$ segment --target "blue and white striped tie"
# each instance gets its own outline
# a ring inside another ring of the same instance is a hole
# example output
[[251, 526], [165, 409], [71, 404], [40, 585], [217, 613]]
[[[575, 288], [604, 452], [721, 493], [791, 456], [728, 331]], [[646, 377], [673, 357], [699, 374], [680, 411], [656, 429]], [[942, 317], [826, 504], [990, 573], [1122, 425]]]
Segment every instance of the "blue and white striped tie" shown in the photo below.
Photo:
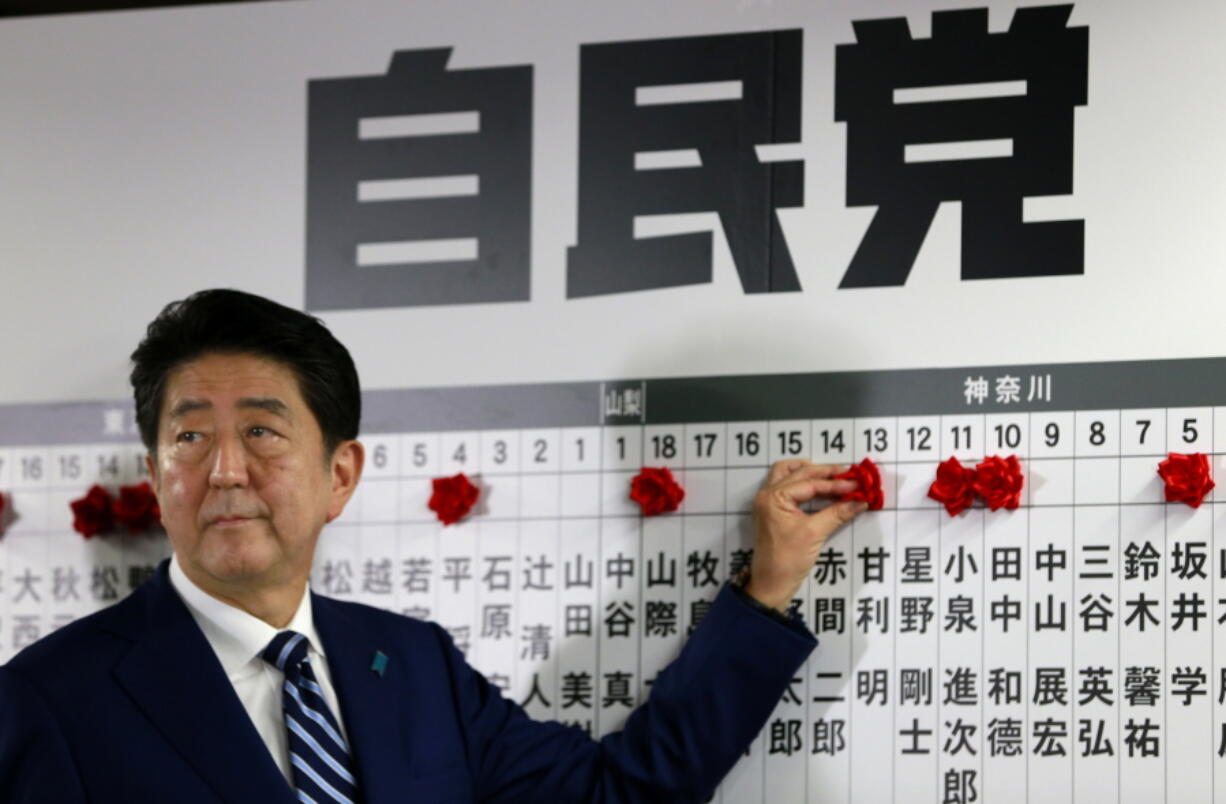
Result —
[[262, 658], [284, 673], [283, 694], [283, 710], [288, 739], [294, 784], [300, 801], [312, 804], [328, 804], [335, 802], [354, 804], [360, 801], [353, 760], [335, 718], [329, 709], [313, 672], [307, 652], [309, 642], [304, 635], [293, 631], [284, 631], [277, 634], [261, 654]]

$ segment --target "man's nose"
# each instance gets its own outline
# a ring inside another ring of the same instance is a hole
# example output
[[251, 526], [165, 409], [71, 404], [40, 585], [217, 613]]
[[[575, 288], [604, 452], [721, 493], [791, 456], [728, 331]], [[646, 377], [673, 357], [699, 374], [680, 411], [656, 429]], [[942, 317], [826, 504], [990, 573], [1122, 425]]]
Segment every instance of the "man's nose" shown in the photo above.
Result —
[[246, 462], [247, 456], [244, 443], [237, 434], [232, 433], [218, 436], [209, 480], [211, 485], [217, 488], [232, 488], [245, 486], [248, 481]]

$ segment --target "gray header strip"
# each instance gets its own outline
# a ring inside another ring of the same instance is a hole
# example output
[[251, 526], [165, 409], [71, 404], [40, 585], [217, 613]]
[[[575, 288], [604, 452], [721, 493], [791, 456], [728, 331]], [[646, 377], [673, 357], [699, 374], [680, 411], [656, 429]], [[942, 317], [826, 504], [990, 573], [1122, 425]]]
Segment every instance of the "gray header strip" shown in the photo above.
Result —
[[[609, 382], [604, 391], [642, 387], [643, 412], [636, 419], [644, 424], [855, 417], [1226, 405], [1226, 357], [1171, 360], [976, 367], [964, 368], [686, 378]], [[374, 390], [364, 392], [363, 433], [506, 429], [601, 425], [610, 400], [602, 398], [601, 382]], [[0, 405], [0, 446], [81, 444], [138, 441], [130, 400], [113, 401]], [[630, 423], [636, 420], [623, 414], [609, 414], [608, 422]], [[968, 394], [967, 380], [980, 380], [980, 395]]]

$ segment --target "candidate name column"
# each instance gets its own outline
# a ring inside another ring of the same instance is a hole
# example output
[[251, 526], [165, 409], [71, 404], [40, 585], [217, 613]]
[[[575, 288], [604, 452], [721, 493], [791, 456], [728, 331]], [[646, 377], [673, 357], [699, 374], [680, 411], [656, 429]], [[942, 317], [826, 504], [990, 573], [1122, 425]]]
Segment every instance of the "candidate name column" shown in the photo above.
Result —
[[[1168, 566], [1167, 585], [1168, 628], [1166, 650], [1167, 801], [1192, 801], [1213, 788], [1214, 754], [1212, 697], [1213, 647], [1212, 592], [1210, 553], [1213, 541], [1212, 506], [1171, 502], [1165, 505]], [[1169, 454], [1192, 455], [1210, 452], [1213, 442], [1211, 408], [1171, 408], [1167, 414], [1167, 441]]]
[[947, 517], [946, 511], [927, 495], [939, 464], [940, 419], [936, 416], [899, 418], [898, 427], [898, 460], [896, 466], [897, 531], [893, 577], [895, 581], [895, 733], [892, 752], [895, 765], [894, 801], [898, 804], [938, 804], [943, 798], [937, 784], [940, 724], [937, 715], [939, 681], [937, 673], [940, 623], [937, 618], [941, 524]]
[[1118, 707], [1119, 799], [1122, 804], [1162, 801], [1165, 794], [1164, 704], [1165, 600], [1165, 519], [1163, 484], [1155, 469], [1166, 454], [1166, 410], [1159, 408], [1122, 411], [1121, 420], [1120, 518], [1118, 567], [1119, 622]]
[[1030, 470], [1027, 478], [1031, 485], [1031, 500], [1028, 565], [1029, 600], [1032, 619], [1030, 625], [1027, 675], [1023, 681], [1023, 695], [1027, 695], [1027, 727], [1024, 740], [1028, 753], [1028, 778], [1027, 795], [1029, 801], [1070, 801], [1074, 782], [1068, 732], [1072, 709], [1069, 694], [1069, 675], [1073, 654], [1073, 631], [1071, 627], [1073, 580], [1069, 562], [1074, 538], [1074, 457], [1077, 438], [1075, 419], [1073, 412], [1032, 413]]
[[[939, 648], [938, 685], [940, 730], [937, 735], [940, 752], [938, 785], [943, 803], [966, 804], [981, 800], [983, 756], [983, 651], [982, 630], [985, 619], [984, 600], [984, 507], [979, 503], [955, 517], [943, 519], [940, 527]], [[976, 466], [984, 457], [984, 417], [980, 415], [941, 416], [940, 434], [941, 456], [957, 458], [963, 465]]]
[[[845, 802], [856, 800], [851, 768], [852, 716], [852, 681], [854, 670], [851, 629], [853, 625], [851, 599], [850, 557], [854, 546], [853, 525], [837, 532], [828, 541], [817, 558], [808, 582], [807, 620], [819, 643], [806, 665], [811, 729], [808, 776], [808, 802]], [[848, 465], [853, 461], [853, 420], [846, 418], [813, 420], [811, 424], [813, 461], [820, 464]]]
[[1069, 560], [1074, 572], [1073, 612], [1070, 627], [1074, 634], [1073, 662], [1068, 682], [1074, 710], [1072, 727], [1075, 731], [1070, 751], [1074, 756], [1073, 799], [1084, 800], [1092, 797], [1119, 798], [1117, 691], [1121, 605], [1116, 578], [1116, 560], [1120, 527], [1122, 415], [1120, 411], [1078, 412], [1075, 474], [1074, 545]]

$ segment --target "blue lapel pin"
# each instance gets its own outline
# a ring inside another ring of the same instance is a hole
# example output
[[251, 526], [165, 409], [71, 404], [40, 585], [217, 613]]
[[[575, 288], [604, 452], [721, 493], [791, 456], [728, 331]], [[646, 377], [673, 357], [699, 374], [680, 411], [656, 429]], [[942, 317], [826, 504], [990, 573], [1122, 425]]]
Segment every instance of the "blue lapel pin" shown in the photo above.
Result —
[[382, 679], [388, 663], [388, 656], [381, 651], [376, 650], [374, 654], [370, 669]]

